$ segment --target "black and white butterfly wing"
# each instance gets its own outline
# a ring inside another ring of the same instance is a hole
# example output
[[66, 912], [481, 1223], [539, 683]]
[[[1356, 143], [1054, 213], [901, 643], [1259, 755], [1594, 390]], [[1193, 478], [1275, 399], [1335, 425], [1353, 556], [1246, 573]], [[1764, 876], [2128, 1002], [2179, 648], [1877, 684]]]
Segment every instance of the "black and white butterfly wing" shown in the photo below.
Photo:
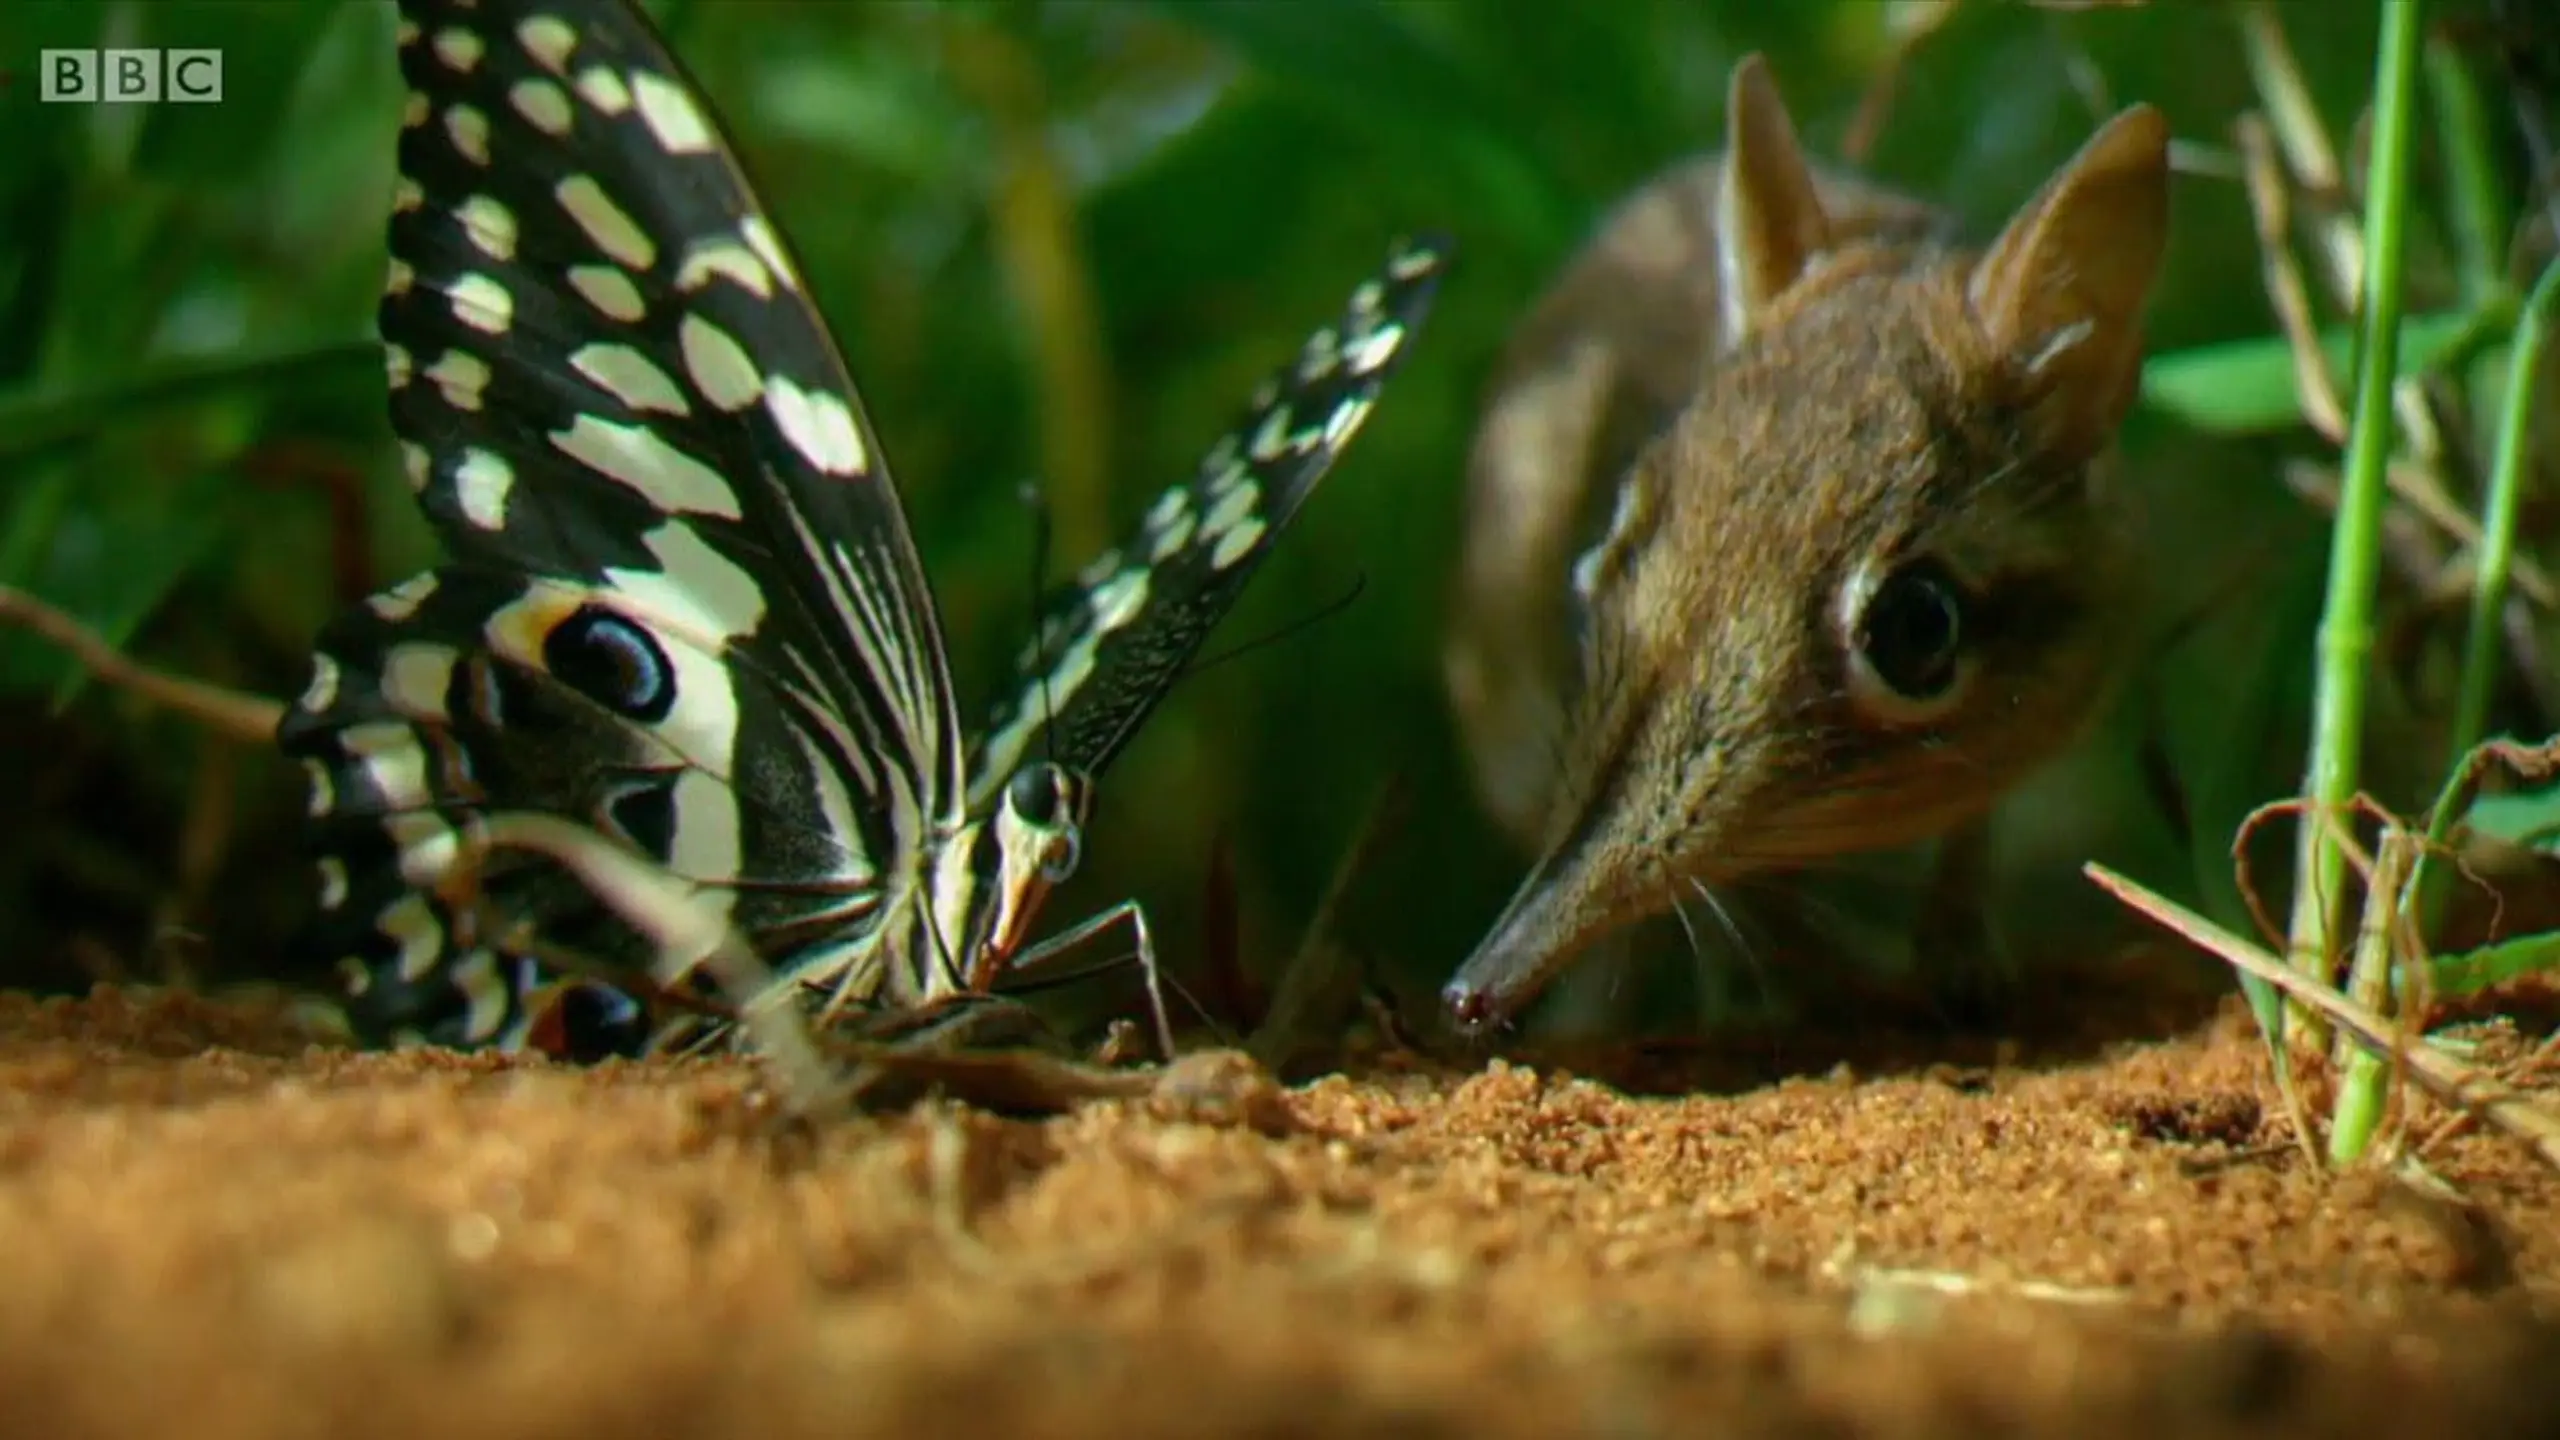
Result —
[[[453, 1044], [485, 1044], [516, 1019], [504, 961], [480, 953], [454, 898], [435, 891], [456, 834], [489, 804], [557, 812], [618, 837], [722, 902], [768, 954], [862, 925], [961, 808], [962, 756], [939, 620], [877, 440], [799, 272], [685, 73], [626, 0], [400, 0], [399, 65], [408, 88], [380, 323], [406, 473], [453, 562], [356, 610], [323, 633], [317, 678], [279, 735], [312, 768], [323, 890], [313, 940], [372, 979], [358, 1023]], [[567, 944], [614, 948], [600, 911], [556, 873], [522, 868], [490, 876], [508, 912]]]
[[1087, 776], [1099, 774], [1117, 756], [1230, 608], [1269, 550], [1357, 434], [1431, 304], [1446, 265], [1446, 243], [1430, 238], [1399, 244], [1379, 273], [1361, 284], [1338, 319], [1310, 336], [1296, 358], [1261, 385], [1237, 422], [1217, 441], [1192, 478], [1159, 494], [1126, 542], [1104, 553], [1044, 599], [1034, 639], [1018, 657], [1012, 683], [971, 745], [968, 770], [972, 808], [982, 806], [1025, 761], [1050, 760]]

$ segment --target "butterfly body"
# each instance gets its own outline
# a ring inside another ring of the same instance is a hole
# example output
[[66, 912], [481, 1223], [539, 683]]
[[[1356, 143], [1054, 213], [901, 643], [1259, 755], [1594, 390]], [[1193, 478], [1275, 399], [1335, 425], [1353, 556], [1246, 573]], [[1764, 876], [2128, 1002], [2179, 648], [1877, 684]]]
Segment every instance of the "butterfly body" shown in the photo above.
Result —
[[[355, 607], [322, 632], [312, 682], [278, 732], [309, 773], [321, 905], [304, 942], [347, 977], [351, 1021], [367, 1040], [515, 1047], [540, 1033], [550, 984], [577, 971], [648, 976], [654, 947], [607, 896], [543, 855], [490, 849], [493, 820], [514, 811], [560, 817], [647, 861], [823, 1012], [907, 1010], [987, 990], [1024, 944], [1046, 894], [1075, 868], [1097, 776], [1152, 709], [1361, 422], [1434, 291], [1440, 253], [1408, 247], [1262, 392], [1193, 480], [1164, 492], [1128, 540], [1058, 590], [989, 725], [964, 735], [937, 611], [880, 444], [803, 280], [688, 77], [627, 0], [401, 0], [400, 65], [407, 89], [380, 326], [403, 468], [450, 560]], [[644, 1018], [615, 1010], [599, 1019], [623, 1044]]]

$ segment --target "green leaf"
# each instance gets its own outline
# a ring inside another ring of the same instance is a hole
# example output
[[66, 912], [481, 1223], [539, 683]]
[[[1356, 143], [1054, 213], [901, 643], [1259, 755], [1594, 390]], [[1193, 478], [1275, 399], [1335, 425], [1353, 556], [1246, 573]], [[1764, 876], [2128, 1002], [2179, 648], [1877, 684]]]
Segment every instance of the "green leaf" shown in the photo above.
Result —
[[381, 364], [379, 346], [368, 341], [291, 348], [273, 353], [169, 363], [136, 376], [120, 387], [71, 394], [30, 393], [0, 394], [0, 462], [21, 461], [110, 428], [130, 425], [142, 412], [220, 397], [226, 392], [281, 390], [378, 378]]
[[2432, 957], [2428, 968], [2433, 994], [2444, 998], [2464, 996], [2484, 991], [2538, 972], [2560, 970], [2560, 932], [2539, 932], [2482, 947], [2471, 951]]
[[2560, 785], [2535, 790], [2486, 795], [2473, 800], [2464, 818], [2474, 830], [2521, 847], [2543, 851], [2560, 850]]
[[[2201, 430], [2223, 434], [2256, 434], [2289, 429], [2301, 423], [2302, 409], [2291, 347], [2282, 335], [2191, 347], [2154, 357], [2143, 369], [2142, 402]], [[2441, 362], [2477, 335], [2478, 319], [2465, 313], [2416, 316], [2405, 323], [2400, 342], [2401, 374], [2423, 373]], [[2324, 332], [2321, 342], [2332, 372], [2343, 377], [2349, 372], [2356, 335], [2343, 327]]]

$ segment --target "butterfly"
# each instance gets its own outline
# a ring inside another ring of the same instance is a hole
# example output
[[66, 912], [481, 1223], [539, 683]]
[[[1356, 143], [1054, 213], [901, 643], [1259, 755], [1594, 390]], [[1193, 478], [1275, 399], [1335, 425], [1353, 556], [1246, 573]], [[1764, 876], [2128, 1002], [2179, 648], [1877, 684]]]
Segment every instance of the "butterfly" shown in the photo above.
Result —
[[[937, 609], [879, 441], [791, 252], [758, 203], [712, 111], [645, 16], [623, 0], [400, 0], [397, 50], [406, 93], [379, 321], [392, 424], [408, 481], [449, 558], [332, 619], [277, 740], [306, 769], [319, 901], [300, 944], [344, 978], [346, 1015], [360, 1040], [470, 1048], [559, 1044], [548, 1003], [581, 970], [669, 982], [663, 933], [614, 896], [643, 881], [676, 888], [685, 921], [715, 924], [820, 1014], [904, 1012], [987, 991], [1024, 950], [1041, 902], [1076, 869], [1094, 788], [1356, 433], [1429, 308], [1447, 261], [1445, 241], [1407, 240], [1259, 391], [1191, 478], [1162, 492], [1128, 536], [1044, 599], [1006, 696], [965, 735]], [[625, 1053], [654, 1044], [645, 1008], [612, 985], [588, 989], [577, 1049]], [[1126, 902], [1040, 948], [1045, 951], [1125, 917], [1148, 951], [1143, 912]]]

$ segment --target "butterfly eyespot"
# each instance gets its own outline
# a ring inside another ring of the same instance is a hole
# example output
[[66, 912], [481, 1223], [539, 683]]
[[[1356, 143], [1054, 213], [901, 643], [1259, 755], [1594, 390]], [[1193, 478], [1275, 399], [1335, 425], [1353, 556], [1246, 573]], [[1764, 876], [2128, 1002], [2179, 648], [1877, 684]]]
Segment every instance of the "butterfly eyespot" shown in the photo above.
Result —
[[613, 987], [590, 982], [573, 982], [562, 985], [535, 1019], [527, 1047], [565, 1063], [589, 1064], [612, 1058], [636, 1058], [646, 1050], [650, 1036], [647, 1010], [630, 996]]
[[673, 667], [657, 641], [644, 628], [612, 610], [592, 605], [581, 608], [552, 629], [543, 644], [543, 659], [548, 672], [583, 695], [632, 720], [648, 724], [663, 720], [672, 710], [676, 698]]

